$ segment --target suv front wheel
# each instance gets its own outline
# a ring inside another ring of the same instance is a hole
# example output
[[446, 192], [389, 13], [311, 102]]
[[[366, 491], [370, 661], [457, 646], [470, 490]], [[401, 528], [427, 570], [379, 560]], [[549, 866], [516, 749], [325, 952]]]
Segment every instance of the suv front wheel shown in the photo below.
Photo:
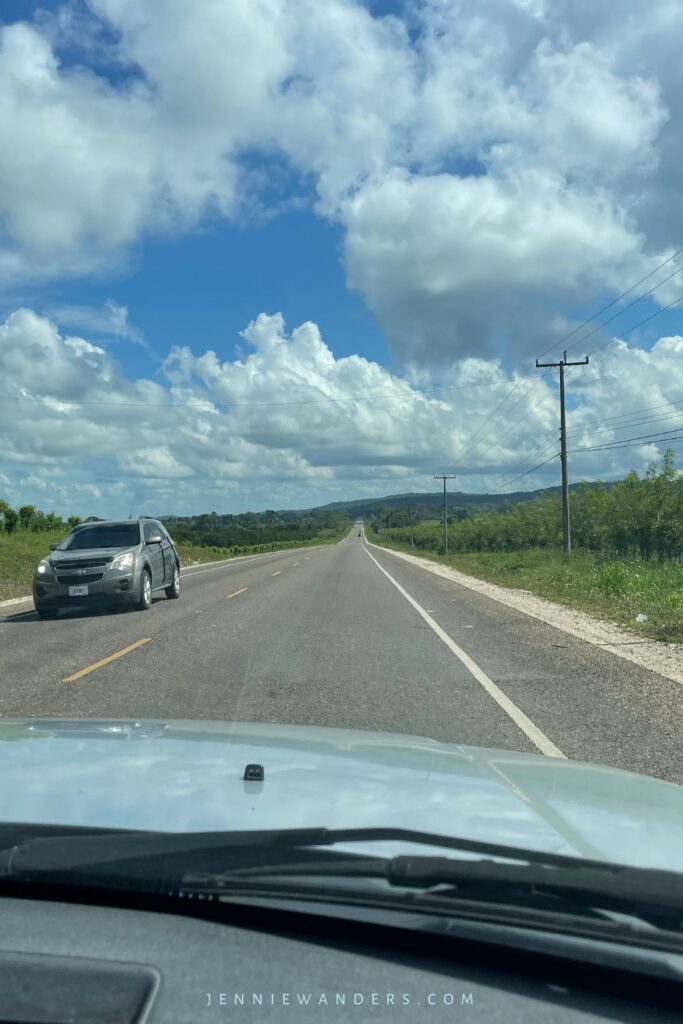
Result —
[[38, 603], [35, 604], [35, 609], [39, 617], [47, 620], [56, 619], [59, 611], [58, 608], [48, 606]]
[[147, 610], [151, 607], [152, 601], [152, 592], [151, 577], [148, 570], [144, 569], [141, 574], [139, 591], [135, 606], [139, 610]]
[[179, 567], [177, 562], [174, 567], [173, 576], [170, 586], [166, 587], [165, 590], [166, 597], [170, 599], [177, 599], [180, 595], [180, 582]]

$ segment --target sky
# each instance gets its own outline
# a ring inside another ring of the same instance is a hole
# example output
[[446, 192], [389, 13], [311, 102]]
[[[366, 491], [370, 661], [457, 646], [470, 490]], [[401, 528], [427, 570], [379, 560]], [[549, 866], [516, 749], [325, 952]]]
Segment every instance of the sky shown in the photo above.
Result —
[[674, 0], [575, 3], [567, 0], [252, 0], [68, 0], [64, 3], [3, 0], [0, 17], [0, 498], [68, 515], [179, 514], [310, 507], [331, 501], [439, 488], [434, 473], [456, 473], [452, 489], [493, 494], [559, 483], [557, 374], [534, 364], [590, 355], [590, 364], [567, 372], [571, 480], [619, 477], [659, 459], [670, 442], [681, 458], [683, 413], [683, 206], [680, 201], [683, 5]]

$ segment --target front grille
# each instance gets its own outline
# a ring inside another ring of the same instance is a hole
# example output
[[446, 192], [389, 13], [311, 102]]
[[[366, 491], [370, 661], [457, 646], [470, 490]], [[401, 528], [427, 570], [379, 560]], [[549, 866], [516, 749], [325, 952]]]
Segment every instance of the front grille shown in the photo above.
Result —
[[58, 575], [57, 579], [59, 584], [66, 585], [70, 585], [87, 584], [101, 580], [104, 574], [101, 572], [99, 573], [93, 573], [82, 575]]
[[63, 572], [82, 568], [97, 569], [103, 571], [112, 559], [101, 558], [87, 559], [61, 560], [54, 562], [53, 567], [58, 574]]

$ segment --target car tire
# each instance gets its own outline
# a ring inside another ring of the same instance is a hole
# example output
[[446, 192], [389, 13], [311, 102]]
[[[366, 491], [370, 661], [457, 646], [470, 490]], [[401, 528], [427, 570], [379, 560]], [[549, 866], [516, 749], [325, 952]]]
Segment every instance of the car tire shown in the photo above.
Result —
[[41, 619], [50, 620], [56, 619], [59, 613], [59, 609], [57, 608], [36, 604], [35, 607], [36, 612]]
[[152, 602], [152, 596], [151, 577], [148, 569], [143, 569], [141, 574], [139, 590], [135, 605], [138, 610], [145, 611], [150, 609]]
[[178, 563], [176, 563], [174, 567], [173, 577], [171, 585], [165, 589], [165, 594], [168, 599], [177, 599], [180, 595], [180, 572]]

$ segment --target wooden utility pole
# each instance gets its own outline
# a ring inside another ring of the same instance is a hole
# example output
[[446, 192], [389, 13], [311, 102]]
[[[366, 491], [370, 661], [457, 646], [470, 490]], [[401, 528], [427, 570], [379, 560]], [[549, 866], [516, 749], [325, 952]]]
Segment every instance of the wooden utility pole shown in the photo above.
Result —
[[563, 529], [563, 548], [566, 553], [571, 551], [568, 469], [567, 458], [566, 429], [565, 398], [565, 380], [564, 371], [566, 366], [581, 366], [589, 364], [589, 356], [578, 362], [567, 362], [567, 352], [565, 351], [561, 360], [557, 363], [541, 363], [536, 359], [536, 368], [559, 368], [560, 392], [560, 431], [561, 453], [562, 483]]
[[444, 520], [443, 518], [444, 534], [444, 554], [447, 554], [447, 542], [448, 538], [447, 521], [447, 496], [446, 481], [449, 479], [456, 479], [455, 475], [449, 475], [442, 474], [438, 475], [434, 475], [434, 479], [439, 479], [443, 481], [443, 512]]

